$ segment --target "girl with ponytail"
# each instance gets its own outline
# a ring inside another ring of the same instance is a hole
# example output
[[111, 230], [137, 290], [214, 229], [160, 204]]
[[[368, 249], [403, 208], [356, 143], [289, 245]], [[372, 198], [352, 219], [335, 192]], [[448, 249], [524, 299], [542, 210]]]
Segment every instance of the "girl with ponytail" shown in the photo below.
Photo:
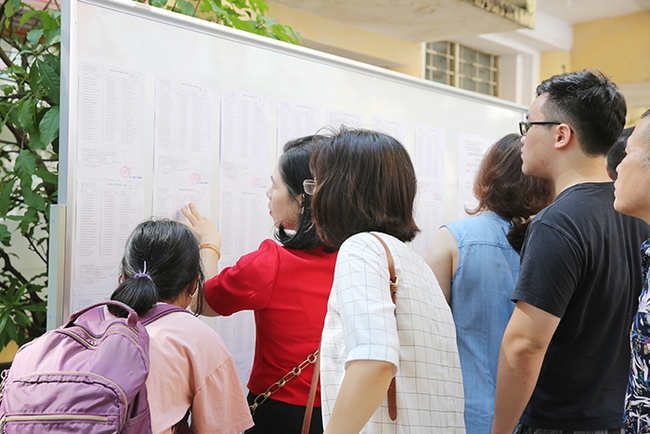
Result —
[[[153, 433], [180, 433], [180, 424], [187, 424], [186, 413], [191, 412], [191, 433], [239, 433], [253, 425], [241, 384], [233, 361], [220, 335], [193, 314], [178, 311], [167, 314], [146, 325], [150, 338], [150, 372], [146, 384], [151, 413]], [[128, 304], [142, 317], [159, 302], [187, 308], [196, 292], [202, 300], [203, 278], [198, 243], [192, 232], [181, 223], [168, 220], [149, 220], [138, 225], [128, 239], [121, 265], [121, 280], [110, 299]], [[109, 307], [109, 311], [116, 316], [125, 314], [118, 308]]]

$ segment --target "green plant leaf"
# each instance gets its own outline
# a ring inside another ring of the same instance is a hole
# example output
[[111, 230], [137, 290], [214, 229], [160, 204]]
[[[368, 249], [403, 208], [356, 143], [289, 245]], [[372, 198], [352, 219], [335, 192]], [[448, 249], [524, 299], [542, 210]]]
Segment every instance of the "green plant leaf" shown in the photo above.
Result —
[[268, 4], [263, 0], [249, 0], [253, 10], [259, 14], [260, 15], [261, 15], [265, 14], [268, 9]]
[[4, 330], [8, 335], [11, 339], [18, 341], [18, 337], [15, 324], [11, 317], [8, 317], [5, 326]]
[[45, 167], [44, 166], [40, 166], [35, 169], [35, 175], [42, 179], [44, 182], [52, 184], [56, 184], [58, 181], [58, 176], [57, 174], [50, 171]]
[[24, 328], [31, 326], [31, 321], [27, 315], [23, 312], [17, 309], [14, 313], [14, 318], [17, 325]]
[[10, 311], [8, 310], [4, 310], [0, 315], [0, 336], [1, 336], [5, 333], [5, 329], [9, 316]]
[[11, 200], [11, 194], [14, 190], [14, 186], [17, 180], [18, 179], [14, 178], [10, 180], [10, 181], [3, 185], [2, 191], [0, 193], [0, 217], [5, 217], [8, 213], [9, 208]]
[[43, 29], [33, 29], [28, 32], [26, 37], [32, 46], [37, 46], [40, 40], [43, 35], [44, 31]]
[[45, 10], [38, 10], [36, 18], [40, 20], [43, 25], [43, 29], [51, 29], [56, 27], [60, 27], [60, 24], [58, 24], [55, 15], [52, 14], [53, 11]]
[[30, 134], [29, 141], [29, 146], [31, 150], [38, 150], [43, 148], [46, 144], [41, 141], [40, 133], [36, 130], [31, 130], [29, 136]]
[[5, 21], [5, 27], [9, 28], [9, 20], [15, 13], [12, 3], [13, 2], [6, 2], [5, 5], [4, 9], [4, 13], [7, 18]]
[[31, 177], [34, 173], [36, 166], [36, 160], [33, 154], [30, 151], [22, 149], [16, 159], [14, 167], [14, 171], [18, 176], [22, 180], [27, 179], [31, 179]]
[[162, 8], [166, 5], [167, 1], [165, 0], [149, 0], [149, 4], [156, 7], [161, 8]]
[[265, 25], [270, 26], [271, 26], [276, 23], [275, 22], [276, 20], [272, 18], [264, 16], [259, 16], [258, 19], [258, 21], [263, 22]]
[[29, 99], [25, 99], [20, 102], [18, 111], [19, 113], [18, 118], [18, 122], [21, 127], [27, 130], [34, 128], [34, 115], [35, 101], [30, 98]]
[[21, 16], [21, 18], [19, 24], [20, 27], [23, 27], [27, 21], [31, 18], [36, 14], [38, 14], [38, 11], [30, 11], [25, 13]]
[[17, 12], [24, 8], [23, 7], [31, 9], [33, 9], [32, 7], [25, 4], [20, 0], [10, 0], [11, 4], [12, 2], [12, 7], [15, 12]]
[[44, 198], [39, 194], [28, 187], [21, 186], [21, 190], [24, 201], [26, 205], [39, 211], [44, 211], [46, 207], [46, 202]]
[[27, 305], [23, 306], [23, 309], [27, 311], [34, 312], [46, 312], [47, 310], [47, 304], [46, 302], [42, 302], [40, 303]]
[[180, 10], [182, 14], [192, 16], [194, 16], [195, 10], [195, 6], [189, 2], [185, 0], [176, 0], [176, 3]]
[[48, 144], [52, 142], [54, 138], [58, 136], [59, 128], [59, 106], [54, 106], [49, 109], [45, 114], [39, 123], [40, 141], [44, 144]]
[[28, 284], [21, 284], [16, 290], [13, 296], [13, 297], [12, 301], [14, 305], [19, 304], [21, 298], [24, 296], [27, 285]]
[[0, 88], [5, 96], [7, 96], [14, 92], [16, 89], [17, 88], [13, 85], [7, 84], [0, 84]]
[[7, 226], [3, 224], [0, 224], [0, 242], [4, 245], [8, 247], [11, 245], [11, 234], [9, 231]]
[[20, 222], [19, 227], [22, 235], [24, 236], [34, 230], [34, 226], [39, 223], [40, 219], [36, 209], [28, 206], [22, 216], [16, 216]]
[[45, 91], [47, 96], [56, 104], [59, 104], [60, 96], [60, 77], [58, 72], [46, 61], [41, 61], [39, 62], [35, 62], [40, 72], [40, 78], [39, 83]]
[[56, 28], [50, 29], [45, 31], [44, 36], [43, 45], [47, 47], [51, 45], [59, 43], [61, 39], [61, 31], [60, 26]]

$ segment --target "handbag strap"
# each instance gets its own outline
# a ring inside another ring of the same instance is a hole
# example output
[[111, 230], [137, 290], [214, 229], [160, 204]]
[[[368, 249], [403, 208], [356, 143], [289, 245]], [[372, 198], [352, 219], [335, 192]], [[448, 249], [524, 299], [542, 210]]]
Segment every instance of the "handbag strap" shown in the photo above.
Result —
[[[264, 392], [256, 396], [252, 403], [249, 407], [252, 415], [254, 414], [257, 408], [267, 400], [271, 395], [275, 393], [283, 387], [290, 381], [301, 374], [304, 369], [311, 364], [317, 364], [319, 359], [319, 349], [308, 355], [304, 361], [287, 372], [284, 376], [274, 383]], [[319, 368], [315, 367], [315, 371]]]
[[313, 408], [315, 401], [317, 386], [319, 381], [320, 365], [320, 349], [319, 354], [315, 364], [311, 382], [309, 392], [307, 404], [303, 421], [302, 429], [301, 434], [309, 434]]
[[395, 271], [394, 261], [389, 249], [383, 239], [374, 233], [369, 233], [372, 235], [381, 243], [385, 250], [387, 258], [390, 277], [390, 292], [392, 301], [395, 305], [398, 283], [399, 279], [397, 277]]
[[[311, 418], [319, 376], [320, 366], [320, 353], [314, 369], [306, 409], [301, 434], [308, 434], [310, 428]], [[385, 248], [387, 259], [390, 278], [390, 293], [393, 304], [395, 304], [398, 284], [399, 280], [395, 272], [394, 260], [387, 245], [379, 236], [374, 233], [370, 232], [381, 244]], [[391, 420], [395, 421], [397, 416], [396, 393], [396, 386], [395, 377], [392, 377], [387, 393], [388, 409]]]
[[[398, 281], [395, 271], [394, 261], [389, 249], [383, 239], [374, 233], [369, 233], [372, 235], [378, 240], [385, 249], [387, 258], [390, 277], [390, 293], [393, 304], [396, 304], [396, 297]], [[396, 393], [396, 384], [395, 377], [392, 377], [387, 393], [388, 409], [391, 420], [395, 421], [397, 416]]]

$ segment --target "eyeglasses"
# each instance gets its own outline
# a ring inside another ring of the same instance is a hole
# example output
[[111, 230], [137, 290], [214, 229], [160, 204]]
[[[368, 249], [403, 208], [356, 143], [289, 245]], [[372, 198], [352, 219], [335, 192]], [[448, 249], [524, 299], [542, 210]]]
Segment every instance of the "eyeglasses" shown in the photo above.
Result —
[[519, 125], [519, 129], [522, 136], [526, 136], [527, 133], [533, 125], [559, 125], [563, 122], [520, 122]]
[[303, 182], [303, 186], [304, 190], [307, 195], [313, 195], [316, 185], [316, 181], [312, 179], [305, 179]]

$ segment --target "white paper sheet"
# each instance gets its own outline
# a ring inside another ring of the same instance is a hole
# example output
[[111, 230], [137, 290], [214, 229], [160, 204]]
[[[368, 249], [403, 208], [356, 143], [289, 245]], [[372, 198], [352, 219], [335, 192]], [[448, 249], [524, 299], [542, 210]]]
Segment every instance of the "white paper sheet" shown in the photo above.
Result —
[[374, 118], [373, 121], [373, 129], [391, 136], [398, 140], [401, 144], [405, 145], [404, 141], [406, 140], [406, 123], [387, 119], [379, 118]]
[[153, 205], [152, 210], [153, 215], [177, 220], [182, 218], [180, 208], [192, 201], [201, 210], [202, 214], [209, 218], [210, 202], [210, 178], [212, 167], [212, 149], [217, 145], [212, 143], [212, 106], [211, 99], [212, 91], [210, 86], [158, 77], [156, 83], [156, 95], [154, 161]]
[[320, 107], [296, 103], [288, 101], [280, 101], [278, 104], [277, 145], [277, 159], [281, 156], [285, 144], [290, 140], [318, 133], [323, 125], [322, 118], [322, 111]]
[[144, 82], [145, 78], [143, 73], [90, 63], [80, 63], [79, 72], [79, 145], [83, 147], [89, 145], [99, 148], [109, 144], [111, 148], [117, 148], [127, 151], [142, 146], [142, 118], [144, 99]]
[[478, 169], [485, 154], [490, 146], [494, 143], [494, 139], [471, 134], [459, 133], [458, 160], [458, 176], [457, 215], [459, 219], [467, 216], [465, 209], [473, 209], [479, 204], [473, 193], [473, 187]]
[[78, 155], [77, 165], [78, 177], [96, 179], [142, 179], [144, 171], [142, 152], [143, 118], [145, 76], [141, 73], [88, 63], [80, 63], [79, 74]]
[[226, 161], [249, 164], [268, 164], [270, 129], [270, 98], [265, 95], [247, 93], [232, 89], [224, 89], [222, 93], [221, 108], [221, 158]]
[[81, 62], [79, 69], [78, 156], [77, 160], [76, 197], [73, 270], [72, 285], [74, 289], [73, 304], [74, 309], [83, 307], [84, 303], [106, 299], [118, 284], [119, 268], [126, 240], [135, 226], [143, 219], [144, 187], [143, 114], [145, 87], [145, 77], [142, 73], [108, 66]]
[[242, 311], [227, 317], [216, 317], [216, 330], [222, 338], [231, 354], [243, 385], [246, 386], [252, 369], [253, 356], [254, 352], [255, 333], [254, 314], [250, 311]]
[[76, 295], [101, 294], [110, 294], [117, 287], [120, 265], [126, 240], [135, 226], [142, 220], [144, 196], [143, 183], [139, 181], [131, 181], [77, 180], [77, 218], [75, 238], [74, 287]]
[[[220, 268], [233, 265], [241, 256], [257, 249], [260, 243], [269, 236], [272, 223], [268, 216], [268, 200], [265, 194], [270, 186], [269, 154], [270, 144], [270, 97], [263, 95], [253, 94], [231, 89], [227, 89], [222, 91], [221, 112], [221, 144], [219, 186], [219, 212], [218, 227], [223, 240], [222, 255], [219, 264]], [[230, 317], [218, 319], [216, 329], [224, 339], [232, 355], [243, 383], [247, 382], [250, 373], [254, 351], [254, 326], [252, 312], [241, 312]]]
[[445, 133], [443, 129], [417, 125], [415, 135], [415, 149], [414, 162], [416, 174], [418, 181], [418, 192], [415, 203], [415, 219], [421, 231], [416, 237], [412, 245], [413, 250], [421, 257], [425, 258], [434, 235], [443, 222], [442, 205], [444, 186], [444, 167]]
[[443, 206], [441, 200], [429, 200], [425, 199], [423, 194], [418, 194], [415, 201], [415, 219], [418, 226], [421, 230], [413, 241], [411, 246], [414, 252], [425, 260], [432, 241], [433, 237], [438, 229], [443, 223]]
[[331, 108], [327, 110], [327, 127], [331, 130], [337, 131], [341, 126], [345, 126], [351, 128], [365, 128], [364, 116], [360, 114], [338, 110]]

